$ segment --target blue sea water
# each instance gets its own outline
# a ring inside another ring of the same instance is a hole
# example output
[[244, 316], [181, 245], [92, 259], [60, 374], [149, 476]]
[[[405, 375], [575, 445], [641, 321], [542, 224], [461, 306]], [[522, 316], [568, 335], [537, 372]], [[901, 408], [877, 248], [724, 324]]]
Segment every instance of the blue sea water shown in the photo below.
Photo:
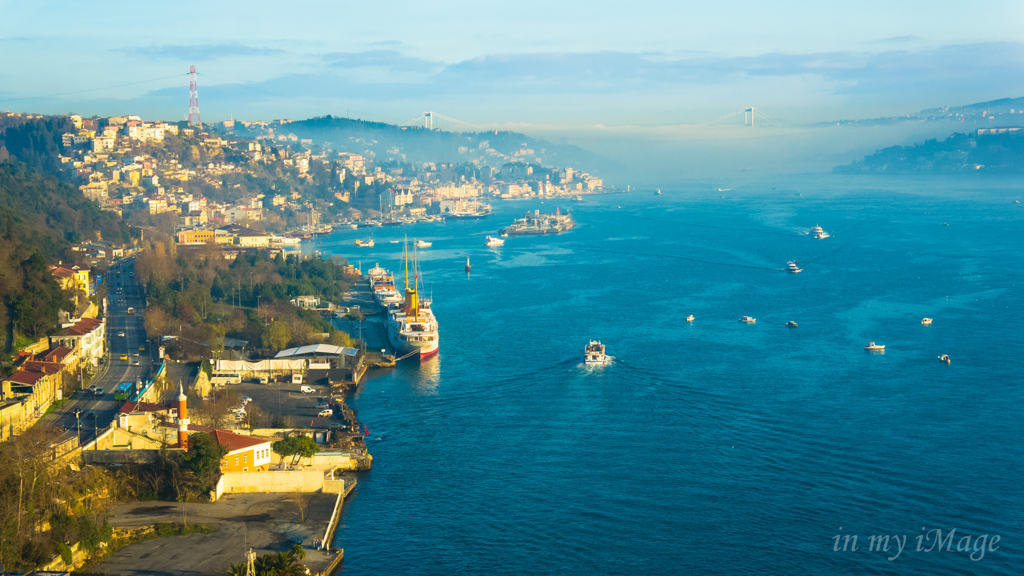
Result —
[[[1012, 179], [863, 179], [828, 175], [785, 178], [719, 193], [712, 184], [687, 184], [663, 191], [588, 197], [582, 202], [498, 202], [490, 219], [375, 230], [376, 248], [357, 251], [351, 242], [366, 230], [337, 232], [318, 247], [353, 260], [399, 269], [400, 248], [385, 241], [405, 233], [434, 242], [419, 259], [442, 328], [440, 357], [371, 374], [350, 401], [370, 430], [374, 469], [360, 476], [357, 490], [345, 505], [335, 545], [345, 548], [345, 574], [1019, 574], [1024, 563], [1024, 447], [1024, 336], [1024, 204], [1024, 186]], [[484, 248], [484, 238], [527, 210], [557, 208], [570, 209], [579, 227], [558, 237], [510, 237], [503, 248]], [[599, 370], [581, 367], [583, 347], [590, 338], [603, 340], [615, 362]], [[870, 534], [906, 537], [902, 554], [870, 550]], [[1001, 537], [977, 562], [970, 559], [978, 535]], [[935, 529], [956, 530], [950, 551], [934, 550]], [[856, 552], [851, 547], [835, 550], [836, 535], [858, 536]], [[819, 241], [804, 233], [817, 223], [833, 236]], [[863, 351], [866, 340], [886, 345], [884, 355]], [[799, 260], [803, 274], [782, 272], [788, 260]], [[970, 534], [971, 552], [955, 549]], [[754, 316], [756, 325], [737, 322], [741, 315]], [[462, 272], [468, 254], [474, 271]]]

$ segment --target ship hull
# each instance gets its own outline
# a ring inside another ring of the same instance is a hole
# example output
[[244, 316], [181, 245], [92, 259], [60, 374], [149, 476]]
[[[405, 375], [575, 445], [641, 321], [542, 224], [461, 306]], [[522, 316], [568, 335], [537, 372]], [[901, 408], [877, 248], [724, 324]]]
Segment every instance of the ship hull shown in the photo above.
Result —
[[[389, 342], [396, 352], [396, 357], [402, 357], [412, 354], [411, 357], [417, 357], [422, 360], [437, 354], [439, 351], [439, 336], [432, 341], [418, 342], [413, 342], [401, 340], [397, 337], [397, 331], [393, 325], [389, 325], [388, 334]], [[418, 354], [413, 354], [414, 352], [418, 352]]]

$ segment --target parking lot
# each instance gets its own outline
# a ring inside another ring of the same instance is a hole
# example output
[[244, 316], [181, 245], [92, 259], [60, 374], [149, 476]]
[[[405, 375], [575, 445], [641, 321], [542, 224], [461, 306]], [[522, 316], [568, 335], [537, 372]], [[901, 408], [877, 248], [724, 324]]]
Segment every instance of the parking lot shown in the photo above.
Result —
[[228, 384], [225, 389], [235, 392], [241, 397], [247, 396], [263, 411], [270, 415], [271, 419], [281, 416], [290, 417], [294, 426], [326, 429], [332, 424], [345, 424], [338, 406], [331, 406], [334, 415], [327, 417], [317, 417], [322, 410], [316, 406], [322, 403], [331, 403], [329, 391], [321, 386], [311, 386], [319, 392], [311, 395], [302, 393], [298, 384], [282, 383], [261, 384], [253, 381], [244, 381], [240, 384]]

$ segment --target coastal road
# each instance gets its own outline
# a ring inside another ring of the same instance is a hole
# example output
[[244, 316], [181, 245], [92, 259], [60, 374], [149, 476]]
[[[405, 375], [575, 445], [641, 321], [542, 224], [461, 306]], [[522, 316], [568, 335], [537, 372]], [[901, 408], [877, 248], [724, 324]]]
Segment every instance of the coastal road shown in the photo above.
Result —
[[[127, 258], [112, 265], [108, 270], [108, 309], [107, 324], [108, 354], [91, 384], [103, 388], [103, 394], [97, 395], [89, 390], [78, 391], [59, 409], [44, 417], [45, 425], [60, 426], [73, 431], [80, 424], [80, 442], [84, 444], [94, 439], [99, 431], [105, 429], [114, 419], [124, 400], [114, 400], [114, 388], [121, 383], [148, 379], [152, 369], [153, 349], [146, 339], [143, 310], [145, 304], [141, 289], [135, 282], [133, 273], [134, 258]], [[128, 307], [134, 308], [134, 314], [127, 314]], [[81, 415], [76, 418], [76, 411]]]

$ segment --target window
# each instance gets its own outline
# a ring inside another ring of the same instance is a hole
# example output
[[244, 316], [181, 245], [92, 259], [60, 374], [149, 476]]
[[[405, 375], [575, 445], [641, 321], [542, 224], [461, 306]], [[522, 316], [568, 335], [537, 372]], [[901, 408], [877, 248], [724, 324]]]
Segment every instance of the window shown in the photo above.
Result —
[[243, 455], [243, 463], [247, 463], [247, 454], [245, 455]]
[[235, 459], [235, 465], [237, 466], [239, 463], [239, 458], [236, 454]]

